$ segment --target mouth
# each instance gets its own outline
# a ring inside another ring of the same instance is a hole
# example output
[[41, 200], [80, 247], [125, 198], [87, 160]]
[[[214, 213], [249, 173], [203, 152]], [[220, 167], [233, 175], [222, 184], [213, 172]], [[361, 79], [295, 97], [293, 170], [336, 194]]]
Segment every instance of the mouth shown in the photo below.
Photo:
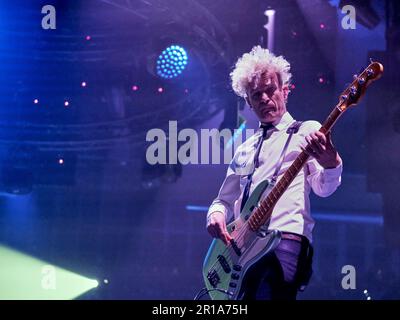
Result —
[[261, 111], [263, 113], [269, 113], [274, 111], [275, 109], [274, 108], [266, 107], [264, 108], [262, 108]]
[[260, 108], [261, 106], [261, 111], [264, 112], [270, 112], [275, 110], [275, 106], [271, 100], [270, 102], [262, 104], [261, 104]]

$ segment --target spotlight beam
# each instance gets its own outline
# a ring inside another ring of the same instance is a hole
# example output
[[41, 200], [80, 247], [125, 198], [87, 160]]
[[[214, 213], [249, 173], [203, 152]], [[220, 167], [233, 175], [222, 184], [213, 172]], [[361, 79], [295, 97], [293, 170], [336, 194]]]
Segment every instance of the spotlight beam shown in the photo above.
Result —
[[53, 265], [7, 247], [0, 245], [0, 300], [69, 300], [74, 299], [86, 292], [98, 286], [98, 281], [80, 275]]

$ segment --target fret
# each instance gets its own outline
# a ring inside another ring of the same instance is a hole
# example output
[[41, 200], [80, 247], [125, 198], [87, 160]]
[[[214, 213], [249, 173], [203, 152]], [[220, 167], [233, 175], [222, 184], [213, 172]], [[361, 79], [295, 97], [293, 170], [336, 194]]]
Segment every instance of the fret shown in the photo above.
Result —
[[286, 184], [290, 184], [290, 182], [291, 182], [289, 178], [286, 177], [286, 173], [285, 173], [282, 178], [284, 181], [285, 179]]
[[288, 170], [288, 171], [292, 176], [296, 173], [294, 171], [293, 173], [294, 169], [293, 166], [290, 166]]
[[275, 187], [278, 192], [278, 194], [282, 193], [283, 190], [284, 192], [284, 190], [280, 184], [281, 183], [277, 183]]
[[265, 204], [265, 203], [263, 200], [260, 204], [260, 207], [264, 210], [263, 214], [267, 214], [266, 213], [268, 210], [268, 206], [264, 206]]
[[[383, 70], [383, 66], [379, 63], [375, 62], [371, 62], [367, 69], [364, 70], [341, 95], [339, 102], [333, 109], [323, 123], [323, 124], [319, 131], [323, 133], [326, 133], [330, 131], [340, 116], [351, 106], [357, 104], [368, 84], [381, 77]], [[274, 206], [279, 198], [303, 167], [310, 156], [306, 152], [302, 151], [291, 165], [286, 171], [280, 180], [260, 204], [259, 208], [256, 209], [249, 220], [249, 225], [252, 230], [256, 232], [260, 225], [260, 224], [257, 220], [263, 221], [270, 217]], [[351, 92], [355, 86], [357, 90], [357, 96]]]

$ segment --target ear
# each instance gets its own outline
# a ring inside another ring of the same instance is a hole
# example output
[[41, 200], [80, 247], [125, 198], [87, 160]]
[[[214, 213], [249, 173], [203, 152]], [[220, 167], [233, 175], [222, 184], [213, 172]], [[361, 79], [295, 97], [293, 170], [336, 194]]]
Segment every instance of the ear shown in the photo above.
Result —
[[285, 101], [287, 101], [290, 90], [289, 91], [289, 86], [287, 85], [283, 85], [282, 88]]

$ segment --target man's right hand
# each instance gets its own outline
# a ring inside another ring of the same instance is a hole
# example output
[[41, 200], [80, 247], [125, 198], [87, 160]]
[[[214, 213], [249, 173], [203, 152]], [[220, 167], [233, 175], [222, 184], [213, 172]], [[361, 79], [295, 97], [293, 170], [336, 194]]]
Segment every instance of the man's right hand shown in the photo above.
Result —
[[207, 225], [207, 230], [210, 234], [212, 237], [221, 239], [227, 246], [232, 238], [226, 229], [225, 214], [219, 211], [217, 211], [212, 213], [209, 217]]

